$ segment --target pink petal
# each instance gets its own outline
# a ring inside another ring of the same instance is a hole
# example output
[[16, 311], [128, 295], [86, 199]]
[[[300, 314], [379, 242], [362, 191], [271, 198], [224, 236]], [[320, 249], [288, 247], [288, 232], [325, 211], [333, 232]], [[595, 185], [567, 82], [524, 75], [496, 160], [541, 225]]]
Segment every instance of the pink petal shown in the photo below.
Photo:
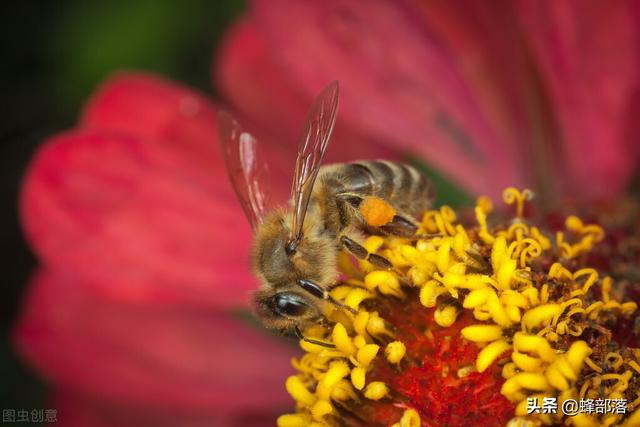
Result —
[[200, 165], [209, 168], [216, 168], [221, 163], [216, 130], [217, 113], [213, 104], [202, 95], [190, 89], [157, 76], [143, 73], [117, 73], [103, 83], [86, 105], [80, 124], [83, 128], [115, 131], [135, 135], [160, 144], [169, 145], [182, 155], [189, 156], [194, 165]]
[[564, 165], [568, 180], [568, 192], [579, 197], [611, 197], [623, 190], [637, 165], [640, 148], [637, 135], [640, 130], [637, 119], [640, 112], [638, 100], [640, 85], [640, 59], [638, 48], [640, 16], [634, 3], [625, 1], [615, 2], [589, 1], [580, 2], [520, 1], [516, 3], [521, 20], [528, 33], [535, 58], [540, 67], [545, 88], [551, 98], [550, 102], [558, 116], [562, 145]]
[[102, 401], [95, 401], [84, 396], [69, 392], [57, 392], [48, 407], [57, 408], [58, 427], [173, 427], [177, 426], [186, 427], [244, 427], [273, 426], [278, 413], [267, 414], [263, 413], [213, 414], [187, 413], [176, 411], [171, 412], [165, 408], [160, 408], [153, 410], [146, 408], [137, 408], [125, 403], [116, 405], [109, 404]]
[[527, 183], [535, 189], [538, 197], [550, 198], [559, 189], [554, 187], [561, 176], [556, 173], [558, 167], [550, 167], [551, 158], [555, 153], [553, 149], [553, 121], [539, 87], [539, 78], [527, 52], [525, 41], [512, 3], [508, 0], [495, 0], [490, 8], [483, 3], [472, 0], [461, 0], [454, 2], [443, 0], [434, 0], [429, 2], [417, 1], [412, 2], [422, 12], [418, 15], [423, 21], [425, 26], [433, 31], [447, 53], [454, 60], [483, 112], [485, 112], [493, 129], [513, 147], [518, 157], [512, 160], [518, 164]]
[[[217, 134], [217, 111], [214, 105], [202, 94], [183, 86], [155, 75], [137, 72], [117, 73], [105, 81], [87, 103], [80, 124], [81, 128], [136, 135], [160, 145], [167, 146], [179, 155], [187, 157], [193, 167], [198, 166], [211, 173], [224, 172]], [[266, 160], [272, 169], [274, 192], [278, 193], [290, 188], [290, 182], [282, 176], [282, 171], [290, 171], [296, 154], [285, 155], [276, 148], [263, 150]]]
[[416, 151], [472, 190], [496, 194], [505, 185], [520, 185], [524, 180], [514, 159], [518, 150], [493, 130], [459, 69], [431, 32], [415, 16], [417, 12], [396, 2], [373, 1], [362, 7], [356, 3], [335, 1], [317, 2], [298, 2], [286, 0], [258, 1], [253, 2], [253, 15], [268, 41], [271, 52], [289, 80], [309, 96], [330, 80], [337, 79], [343, 84], [341, 115], [354, 127], [399, 149]]
[[[268, 147], [282, 146], [281, 150], [292, 154], [288, 168], [293, 170], [293, 157], [295, 156], [298, 140], [307, 112], [317, 93], [310, 94], [296, 89], [268, 51], [263, 38], [256, 29], [255, 23], [248, 18], [240, 21], [229, 30], [218, 53], [213, 69], [213, 78], [223, 94], [245, 117], [247, 122], [254, 125], [262, 139], [268, 142]], [[337, 126], [327, 153], [327, 162], [354, 160], [364, 158], [400, 158], [398, 152], [356, 132], [348, 127], [339, 114]]]
[[78, 131], [57, 136], [43, 145], [27, 172], [21, 197], [21, 216], [26, 235], [43, 262], [58, 269], [72, 270], [79, 275], [95, 278], [95, 284], [105, 291], [124, 299], [176, 303], [187, 302], [225, 306], [246, 303], [248, 291], [257, 286], [248, 269], [248, 253], [251, 237], [251, 230], [230, 187], [223, 164], [207, 170], [195, 167], [191, 157], [177, 156], [174, 150], [136, 136], [102, 131]]
[[293, 372], [289, 364], [293, 346], [279, 345], [272, 339], [226, 314], [216, 310], [179, 307], [157, 307], [130, 305], [111, 301], [90, 290], [91, 284], [66, 274], [43, 272], [35, 277], [15, 333], [15, 339], [18, 349], [34, 368], [56, 386], [76, 392], [109, 405], [126, 405], [154, 410], [180, 411], [222, 416], [240, 413], [268, 413], [289, 408], [290, 400], [284, 388], [284, 379]]
[[[200, 166], [209, 173], [224, 173], [217, 131], [217, 110], [202, 94], [158, 76], [138, 72], [117, 73], [103, 83], [87, 104], [80, 123], [80, 127], [98, 130], [115, 131], [140, 136], [157, 144], [163, 145], [188, 158], [192, 167]], [[271, 171], [271, 190], [278, 200], [283, 198], [282, 193], [288, 193], [290, 187], [289, 170], [292, 174], [295, 152], [280, 149], [281, 145], [270, 139], [260, 143], [266, 148], [261, 151]], [[245, 123], [241, 121], [242, 127], [247, 127]], [[228, 181], [225, 174], [224, 182]]]
[[304, 120], [309, 101], [304, 94], [297, 91], [283, 78], [282, 71], [272, 62], [263, 40], [257, 32], [252, 22], [246, 19], [240, 21], [228, 29], [212, 69], [215, 84], [232, 104], [241, 109], [253, 123], [257, 122], [264, 131], [273, 134], [286, 136], [290, 140], [294, 140], [298, 135], [300, 125]]

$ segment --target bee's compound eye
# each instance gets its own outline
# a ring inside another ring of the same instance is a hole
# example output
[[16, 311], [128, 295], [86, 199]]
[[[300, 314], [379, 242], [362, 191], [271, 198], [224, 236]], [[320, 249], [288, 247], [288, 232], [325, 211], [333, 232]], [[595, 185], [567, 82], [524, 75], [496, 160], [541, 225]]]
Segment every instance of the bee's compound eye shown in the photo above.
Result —
[[293, 294], [278, 294], [274, 297], [275, 301], [275, 307], [278, 312], [283, 315], [294, 317], [300, 316], [306, 312], [308, 308], [306, 304], [299, 299], [299, 297]]

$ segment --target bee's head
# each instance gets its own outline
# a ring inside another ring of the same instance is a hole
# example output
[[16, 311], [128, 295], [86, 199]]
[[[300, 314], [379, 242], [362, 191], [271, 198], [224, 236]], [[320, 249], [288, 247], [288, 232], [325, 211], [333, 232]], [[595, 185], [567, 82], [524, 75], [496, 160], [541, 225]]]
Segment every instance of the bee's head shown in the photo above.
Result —
[[292, 242], [291, 237], [291, 221], [288, 215], [282, 212], [277, 212], [272, 215], [268, 216], [257, 230], [255, 235], [252, 253], [252, 262], [255, 274], [263, 282], [274, 284], [283, 284], [294, 283], [298, 278], [307, 279], [322, 284], [330, 284], [335, 280], [337, 272], [336, 261], [338, 254], [338, 248], [335, 237], [328, 234], [310, 218], [306, 219], [304, 232], [299, 240]]
[[302, 327], [306, 324], [310, 324], [322, 318], [322, 292], [313, 294], [303, 287], [300, 282], [311, 281], [321, 288], [332, 284], [337, 275], [336, 261], [338, 254], [335, 238], [320, 232], [309, 217], [305, 223], [305, 231], [293, 250], [290, 248], [291, 222], [288, 214], [281, 211], [268, 216], [257, 230], [253, 246], [252, 259], [255, 274], [263, 285], [254, 293], [254, 309], [257, 316], [268, 326], [273, 328], [291, 330], [296, 326]]

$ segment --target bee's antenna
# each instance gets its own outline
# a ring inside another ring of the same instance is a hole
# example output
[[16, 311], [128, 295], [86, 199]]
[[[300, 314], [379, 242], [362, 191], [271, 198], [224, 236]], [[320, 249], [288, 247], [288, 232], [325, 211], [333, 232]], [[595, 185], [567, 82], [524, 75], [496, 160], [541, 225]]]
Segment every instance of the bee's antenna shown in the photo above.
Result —
[[305, 337], [300, 330], [298, 326], [295, 326], [295, 333], [298, 338], [309, 343], [329, 348], [335, 348], [335, 345], [333, 344], [321, 341], [308, 338]]

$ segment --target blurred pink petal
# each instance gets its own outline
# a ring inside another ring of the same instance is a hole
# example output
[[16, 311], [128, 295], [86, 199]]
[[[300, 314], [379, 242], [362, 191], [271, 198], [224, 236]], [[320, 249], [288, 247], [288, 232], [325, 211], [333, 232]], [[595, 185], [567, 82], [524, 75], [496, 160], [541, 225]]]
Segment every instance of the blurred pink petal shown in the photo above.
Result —
[[85, 130], [60, 135], [46, 142], [33, 161], [24, 180], [21, 203], [22, 219], [27, 237], [45, 265], [73, 271], [79, 275], [96, 278], [103, 290], [122, 298], [146, 301], [153, 300], [179, 304], [187, 301], [201, 304], [226, 306], [245, 303], [249, 291], [255, 287], [255, 281], [250, 274], [247, 261], [251, 231], [230, 187], [222, 163], [211, 169], [196, 168], [190, 157], [176, 155], [174, 150], [138, 136], [110, 131]]
[[133, 407], [125, 402], [117, 405], [111, 405], [102, 401], [89, 399], [85, 396], [70, 392], [57, 392], [48, 406], [57, 409], [58, 427], [210, 427], [271, 427], [279, 414], [275, 411], [269, 414], [245, 412], [238, 414], [184, 413], [162, 409], [156, 409], [151, 411], [147, 408], [139, 408]]
[[[217, 110], [204, 96], [194, 91], [155, 75], [137, 72], [115, 74], [103, 83], [87, 104], [80, 123], [81, 128], [121, 132], [141, 136], [158, 144], [168, 147], [178, 155], [185, 156], [191, 161], [192, 167], [199, 166], [223, 181], [231, 188], [226, 175], [226, 170], [221, 167], [222, 158], [218, 142], [217, 127]], [[295, 152], [275, 150], [262, 150], [265, 158], [273, 172], [275, 192], [291, 187], [286, 175], [282, 177], [283, 171], [291, 170], [295, 157]]]
[[292, 142], [298, 135], [309, 104], [304, 94], [297, 91], [289, 84], [266, 50], [264, 41], [257, 32], [252, 22], [245, 19], [230, 27], [226, 34], [213, 65], [213, 80], [229, 101], [234, 105], [240, 107], [245, 115], [254, 123], [259, 123], [263, 129], [273, 134], [286, 136]]
[[539, 64], [544, 86], [550, 97], [550, 102], [558, 119], [557, 123], [562, 140], [562, 148], [569, 188], [576, 196], [610, 196], [623, 190], [632, 173], [636, 170], [640, 145], [638, 141], [639, 126], [640, 53], [638, 49], [640, 17], [637, 3], [628, 1], [606, 2], [589, 0], [584, 2], [522, 1], [516, 2], [518, 11], [535, 56], [534, 61]]
[[115, 74], [102, 84], [88, 102], [79, 124], [81, 128], [94, 130], [115, 131], [136, 136], [173, 149], [177, 155], [187, 156], [194, 166], [201, 166], [211, 171], [220, 173], [219, 167], [221, 160], [217, 139], [217, 111], [210, 101], [195, 91], [152, 74], [127, 72]]
[[362, 8], [360, 4], [341, 1], [313, 2], [297, 2], [288, 0], [264, 1], [256, 0], [252, 12], [269, 45], [270, 52], [286, 72], [286, 78], [311, 97], [327, 80], [338, 79], [342, 85], [341, 116], [361, 132], [383, 140], [399, 149], [413, 151], [423, 156], [454, 179], [474, 191], [495, 194], [506, 185], [521, 185], [523, 181], [517, 162], [517, 149], [493, 130], [456, 64], [434, 35], [416, 16], [416, 11], [398, 2], [372, 1]]
[[481, 107], [487, 114], [497, 131], [505, 133], [510, 140], [516, 141], [523, 137], [527, 137], [522, 128], [526, 125], [526, 93], [531, 83], [531, 67], [527, 64], [521, 38], [508, 0], [495, 0], [491, 8], [474, 0], [462, 0], [455, 2], [444, 0], [433, 0], [426, 2], [417, 0], [412, 3], [421, 12], [418, 16], [424, 25], [433, 32], [457, 66]]
[[[300, 99], [311, 99], [328, 80], [339, 79], [343, 89], [340, 119], [344, 127], [368, 140], [383, 144], [399, 153], [415, 152], [469, 190], [497, 196], [505, 185], [533, 186], [548, 202], [565, 195], [585, 199], [609, 196], [621, 192], [637, 168], [640, 151], [636, 136], [640, 130], [636, 119], [640, 111], [638, 52], [640, 10], [634, 2], [622, 1], [604, 5], [599, 2], [512, 2], [500, 0], [491, 7], [469, 0], [457, 2], [411, 0], [395, 2], [376, 0], [363, 5], [337, 0], [322, 2], [297, 2], [290, 0], [254, 0], [248, 14], [229, 34], [220, 56], [216, 79], [237, 108], [259, 121], [261, 117], [278, 124], [274, 100], [282, 100], [282, 117], [299, 110]], [[344, 147], [348, 140], [335, 139]]]
[[[222, 44], [213, 67], [214, 81], [229, 101], [233, 105], [258, 129], [262, 138], [271, 151], [279, 147], [295, 156], [299, 137], [308, 109], [317, 93], [310, 94], [306, 91], [300, 91], [294, 87], [282, 68], [276, 64], [252, 19], [243, 19], [230, 28]], [[336, 129], [327, 153], [326, 162], [349, 161], [365, 158], [400, 158], [400, 153], [392, 147], [386, 146], [370, 137], [366, 137], [349, 128], [339, 115]], [[287, 168], [293, 170], [293, 158]], [[330, 77], [324, 84], [331, 82]]]
[[519, 165], [521, 173], [528, 185], [533, 186], [540, 197], [548, 199], [558, 190], [558, 163], [554, 162], [559, 147], [553, 147], [552, 118], [544, 94], [540, 91], [539, 78], [527, 51], [527, 47], [512, 3], [508, 0], [495, 0], [490, 8], [484, 3], [471, 0], [449, 1], [445, 0], [417, 1], [412, 2], [421, 12], [418, 16], [423, 20], [423, 24], [434, 32], [459, 69], [482, 110], [497, 133], [514, 147], [516, 155], [512, 161]]
[[226, 314], [213, 310], [184, 307], [158, 307], [131, 305], [111, 301], [90, 291], [91, 285], [69, 275], [42, 272], [35, 277], [15, 333], [16, 346], [29, 363], [57, 387], [77, 392], [88, 398], [100, 400], [108, 405], [122, 404], [157, 410], [193, 412], [223, 417], [235, 413], [270, 413], [288, 407], [288, 398], [281, 381], [293, 370], [289, 364], [292, 351]]

